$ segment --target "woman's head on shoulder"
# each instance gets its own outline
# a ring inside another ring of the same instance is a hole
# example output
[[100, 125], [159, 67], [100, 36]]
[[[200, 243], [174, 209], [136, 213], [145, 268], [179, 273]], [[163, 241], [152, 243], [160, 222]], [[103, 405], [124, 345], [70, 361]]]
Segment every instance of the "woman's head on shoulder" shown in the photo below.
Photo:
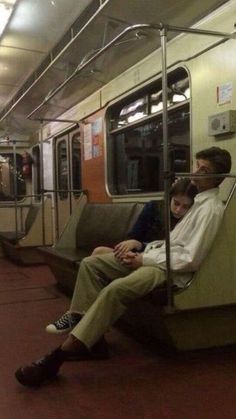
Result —
[[170, 199], [171, 197], [170, 205], [170, 209], [173, 216], [178, 219], [182, 218], [190, 208], [193, 204], [194, 198], [198, 192], [197, 187], [193, 184], [189, 178], [181, 178], [174, 183], [171, 187], [170, 192]]

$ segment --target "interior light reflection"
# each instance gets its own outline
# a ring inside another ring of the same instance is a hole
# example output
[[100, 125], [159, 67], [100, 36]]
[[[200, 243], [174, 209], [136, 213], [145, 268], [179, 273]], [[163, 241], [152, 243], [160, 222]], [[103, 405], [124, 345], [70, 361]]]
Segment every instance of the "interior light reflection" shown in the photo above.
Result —
[[0, 1], [0, 36], [1, 36], [8, 22], [13, 11], [14, 6], [16, 2], [16, 0], [10, 0], [8, 1]]

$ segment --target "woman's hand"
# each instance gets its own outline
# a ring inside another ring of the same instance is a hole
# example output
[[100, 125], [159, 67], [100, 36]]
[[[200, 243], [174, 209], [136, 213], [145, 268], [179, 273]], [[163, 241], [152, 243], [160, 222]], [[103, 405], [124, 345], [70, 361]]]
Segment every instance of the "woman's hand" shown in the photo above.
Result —
[[135, 253], [130, 251], [130, 252], [127, 253], [122, 260], [122, 263], [130, 268], [135, 270], [143, 265], [143, 258], [142, 253]]
[[114, 254], [117, 260], [119, 261], [123, 260], [122, 259], [127, 253], [128, 252], [134, 249], [138, 249], [137, 250], [142, 248], [142, 243], [136, 240], [132, 239], [124, 241], [123, 241], [118, 244], [114, 247]]

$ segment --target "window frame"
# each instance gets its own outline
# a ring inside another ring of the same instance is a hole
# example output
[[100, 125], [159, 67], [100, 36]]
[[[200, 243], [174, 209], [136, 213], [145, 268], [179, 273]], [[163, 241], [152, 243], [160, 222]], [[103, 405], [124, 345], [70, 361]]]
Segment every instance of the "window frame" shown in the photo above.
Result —
[[[21, 159], [21, 176], [24, 182], [24, 190], [23, 192], [19, 191], [19, 183], [17, 183], [17, 202], [22, 202], [25, 198], [27, 190], [26, 183], [26, 182], [23, 175], [23, 169], [22, 171], [23, 165], [23, 157], [21, 153], [17, 152], [16, 155], [16, 162], [18, 161], [17, 160]], [[15, 198], [14, 193], [15, 195], [14, 186], [14, 170], [12, 173], [9, 169], [9, 189], [10, 194], [12, 191], [12, 195], [5, 195], [7, 196], [5, 197], [10, 198], [12, 196], [12, 199], [1, 199], [0, 197], [0, 203], [3, 204], [8, 203], [13, 203], [15, 202]], [[3, 151], [0, 153], [2, 156], [6, 155], [7, 157], [11, 157], [11, 159], [14, 163], [14, 152]], [[2, 193], [4, 193], [3, 188], [2, 189]], [[13, 186], [11, 189], [12, 184], [13, 182]]]
[[[56, 145], [56, 189], [61, 192], [58, 192], [58, 197], [60, 201], [68, 200], [70, 193], [68, 192], [70, 188], [69, 184], [70, 182], [70, 170], [69, 153], [69, 149], [68, 134], [65, 134], [57, 138]], [[62, 157], [61, 150], [64, 142], [65, 156], [62, 160]], [[66, 171], [64, 175], [63, 174], [63, 167], [62, 167], [64, 162], [66, 162]], [[65, 179], [66, 181], [66, 186], [65, 188], [64, 181]]]
[[[116, 111], [120, 111], [129, 105], [148, 94], [149, 98], [157, 91], [158, 86], [161, 87], [161, 76], [153, 81], [146, 84], [132, 92], [113, 102], [107, 107], [105, 116], [106, 122], [106, 153], [105, 158], [106, 186], [107, 192], [110, 197], [116, 199], [130, 198], [138, 196], [148, 197], [153, 196], [154, 192], [156, 196], [163, 196], [164, 187], [160, 190], [156, 191], [138, 190], [133, 192], [129, 192], [127, 187], [127, 192], [123, 193], [117, 193], [119, 186], [117, 176], [115, 180], [115, 162], [116, 160], [114, 147], [115, 141], [115, 137], [112, 141], [111, 137], [125, 132], [132, 129], [143, 126], [149, 122], [155, 121], [156, 117], [162, 121], [163, 110], [160, 110], [151, 114], [150, 99], [148, 100], [149, 114], [138, 120], [127, 124], [121, 127], [114, 127], [114, 116]], [[168, 114], [179, 109], [187, 109], [188, 116], [188, 129], [186, 132], [188, 136], [188, 142], [186, 146], [186, 172], [190, 171], [191, 161], [191, 84], [190, 86], [191, 80], [188, 69], [184, 66], [180, 66], [168, 72], [168, 85], [173, 86], [182, 81], [182, 82], [187, 81], [187, 88], [190, 92], [189, 98], [185, 96], [185, 100], [173, 104], [169, 104], [168, 109]], [[176, 146], [173, 151], [177, 151], [180, 150], [180, 146]], [[163, 161], [163, 149], [162, 151], [160, 161]], [[113, 123], [113, 127], [111, 128], [112, 121]], [[182, 148], [185, 147], [183, 143]], [[111, 151], [113, 147], [113, 153]]]

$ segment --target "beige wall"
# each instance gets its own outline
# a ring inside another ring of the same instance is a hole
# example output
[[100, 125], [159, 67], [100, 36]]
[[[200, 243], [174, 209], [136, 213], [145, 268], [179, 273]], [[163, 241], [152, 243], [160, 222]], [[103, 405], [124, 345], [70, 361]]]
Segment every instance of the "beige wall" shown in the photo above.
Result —
[[[236, 109], [236, 40], [230, 40], [207, 51], [215, 44], [219, 42], [220, 38], [193, 34], [181, 34], [168, 44], [167, 53], [168, 68], [174, 68], [182, 64], [189, 70], [192, 92], [191, 124], [192, 156], [200, 149], [216, 144], [229, 150], [233, 157], [233, 170], [236, 171], [236, 135], [232, 134], [226, 137], [208, 137], [208, 116], [222, 112], [229, 109]], [[112, 81], [62, 116], [63, 118], [82, 119], [86, 118], [100, 109], [105, 107], [140, 87], [160, 76], [161, 68], [161, 51], [157, 50]], [[196, 26], [200, 29], [219, 31], [230, 33], [234, 30], [236, 11], [236, 0], [233, 0], [203, 20]], [[232, 103], [220, 106], [216, 102], [216, 87], [230, 81], [233, 85], [233, 94]], [[66, 128], [65, 124], [48, 124], [44, 131], [44, 138], [57, 133]]]
[[[191, 75], [192, 83], [192, 134], [193, 154], [198, 150], [209, 146], [216, 145], [228, 149], [231, 153], [233, 157], [233, 171], [236, 171], [236, 134], [234, 133], [227, 135], [214, 137], [208, 135], [208, 116], [223, 112], [230, 109], [236, 109], [236, 56], [233, 52], [236, 48], [236, 40], [231, 40], [223, 44], [204, 54], [188, 63]], [[233, 88], [233, 95], [231, 104], [218, 105], [216, 91], [218, 86], [227, 82], [232, 82]]]

